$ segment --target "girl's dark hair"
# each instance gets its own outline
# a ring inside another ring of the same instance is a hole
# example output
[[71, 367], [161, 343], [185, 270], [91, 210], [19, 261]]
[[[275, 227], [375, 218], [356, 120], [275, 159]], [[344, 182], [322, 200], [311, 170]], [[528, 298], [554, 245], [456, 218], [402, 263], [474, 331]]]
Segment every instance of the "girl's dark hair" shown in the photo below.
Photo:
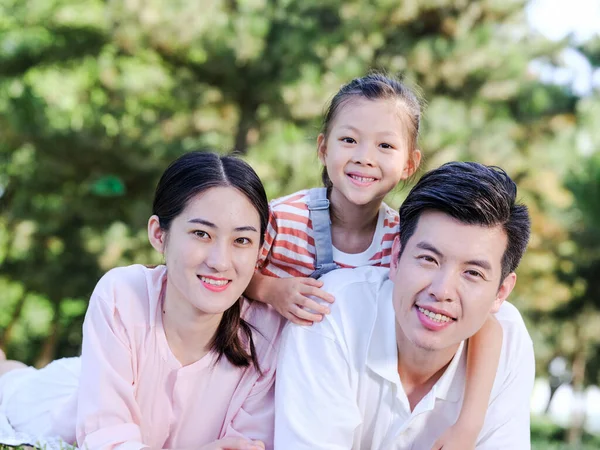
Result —
[[[397, 100], [403, 106], [404, 114], [400, 115], [408, 131], [409, 143], [409, 158], [417, 147], [421, 116], [421, 103], [416, 93], [402, 81], [387, 76], [381, 73], [373, 73], [366, 76], [354, 79], [341, 87], [332, 99], [325, 112], [321, 132], [327, 140], [330, 131], [331, 125], [342, 106], [353, 99], [361, 97], [370, 100]], [[325, 166], [323, 167], [322, 176], [323, 184], [329, 189], [332, 185]]]
[[399, 209], [401, 256], [409, 240], [415, 233], [421, 214], [429, 209], [442, 212], [465, 224], [491, 227], [500, 226], [506, 234], [508, 242], [501, 263], [502, 267], [501, 282], [516, 269], [527, 247], [531, 230], [531, 222], [527, 207], [517, 202], [517, 186], [503, 169], [474, 162], [450, 162], [425, 174], [412, 189]]
[[[164, 172], [156, 188], [152, 213], [158, 217], [161, 229], [168, 231], [172, 222], [185, 208], [190, 200], [198, 194], [215, 187], [232, 187], [244, 194], [260, 215], [260, 244], [262, 245], [268, 222], [269, 210], [267, 198], [262, 182], [250, 165], [240, 159], [230, 156], [222, 156], [209, 152], [195, 151], [184, 154], [172, 163]], [[240, 298], [224, 313], [211, 344], [211, 349], [217, 353], [217, 362], [224, 355], [234, 366], [246, 367], [251, 364], [260, 371], [255, 349], [251, 326], [241, 318], [241, 307], [242, 299]]]

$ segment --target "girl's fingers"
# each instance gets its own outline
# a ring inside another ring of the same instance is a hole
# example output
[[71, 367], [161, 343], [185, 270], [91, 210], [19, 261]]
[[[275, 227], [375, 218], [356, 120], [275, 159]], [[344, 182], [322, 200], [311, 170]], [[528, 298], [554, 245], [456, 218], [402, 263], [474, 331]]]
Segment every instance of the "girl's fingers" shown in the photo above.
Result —
[[320, 322], [323, 316], [321, 314], [317, 314], [309, 311], [295, 304], [291, 308], [291, 312], [297, 317], [305, 321], [314, 322]]
[[311, 296], [319, 298], [329, 303], [333, 303], [335, 299], [332, 295], [325, 291], [316, 287], [306, 286], [306, 288], [302, 290], [301, 294], [305, 296]]
[[315, 279], [313, 278], [307, 277], [305, 278], [301, 278], [301, 280], [304, 284], [312, 286], [319, 288], [322, 287], [323, 283], [324, 282]]
[[293, 323], [297, 325], [305, 326], [309, 326], [313, 325], [313, 322], [302, 319], [290, 312], [289, 312], [284, 315], [286, 319]]
[[320, 303], [310, 298], [303, 295], [297, 295], [293, 300], [296, 304], [300, 306], [304, 309], [322, 315], [329, 314], [330, 310], [327, 306]]

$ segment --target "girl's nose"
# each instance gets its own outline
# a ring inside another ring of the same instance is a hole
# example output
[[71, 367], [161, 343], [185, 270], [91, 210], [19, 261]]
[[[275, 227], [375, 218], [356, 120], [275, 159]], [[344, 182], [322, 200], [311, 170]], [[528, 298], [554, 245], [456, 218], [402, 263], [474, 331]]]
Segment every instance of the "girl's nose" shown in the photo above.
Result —
[[370, 143], [361, 143], [356, 146], [352, 156], [352, 161], [357, 164], [368, 165], [373, 165], [373, 154]]

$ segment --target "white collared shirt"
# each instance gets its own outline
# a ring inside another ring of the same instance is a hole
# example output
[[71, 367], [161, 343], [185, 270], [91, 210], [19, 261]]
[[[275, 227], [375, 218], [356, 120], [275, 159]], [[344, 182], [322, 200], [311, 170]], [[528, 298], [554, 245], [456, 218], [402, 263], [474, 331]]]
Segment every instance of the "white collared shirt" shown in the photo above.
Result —
[[[336, 301], [326, 319], [309, 327], [288, 324], [283, 332], [276, 378], [276, 401], [275, 450], [311, 449], [378, 450], [429, 450], [437, 438], [457, 420], [461, 407], [466, 375], [466, 354], [463, 342], [443, 375], [412, 411], [397, 372], [397, 353], [394, 309], [391, 302], [393, 283], [388, 279], [389, 268], [364, 267], [356, 269], [337, 270], [320, 279], [326, 283], [322, 288], [336, 296]], [[534, 378], [534, 359], [532, 342], [519, 313], [513, 305], [505, 302], [496, 316], [503, 328], [503, 342], [499, 365], [484, 424], [477, 443], [477, 450], [507, 449], [522, 450], [530, 449], [529, 404]]]

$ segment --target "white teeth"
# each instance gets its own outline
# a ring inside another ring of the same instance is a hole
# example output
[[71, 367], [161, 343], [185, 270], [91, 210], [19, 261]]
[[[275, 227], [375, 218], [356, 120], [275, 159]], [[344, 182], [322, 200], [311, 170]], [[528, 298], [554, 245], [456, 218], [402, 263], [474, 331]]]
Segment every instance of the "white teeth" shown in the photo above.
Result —
[[360, 182], [371, 182], [375, 181], [375, 178], [367, 177], [363, 177], [352, 175], [349, 176]]
[[223, 286], [228, 283], [228, 280], [218, 280], [210, 278], [205, 278], [207, 277], [200, 276], [201, 281], [202, 281], [208, 284], [218, 286]]
[[421, 307], [418, 307], [419, 311], [431, 319], [438, 322], [448, 322], [452, 320], [450, 317], [443, 315], [439, 313], [434, 313]]

